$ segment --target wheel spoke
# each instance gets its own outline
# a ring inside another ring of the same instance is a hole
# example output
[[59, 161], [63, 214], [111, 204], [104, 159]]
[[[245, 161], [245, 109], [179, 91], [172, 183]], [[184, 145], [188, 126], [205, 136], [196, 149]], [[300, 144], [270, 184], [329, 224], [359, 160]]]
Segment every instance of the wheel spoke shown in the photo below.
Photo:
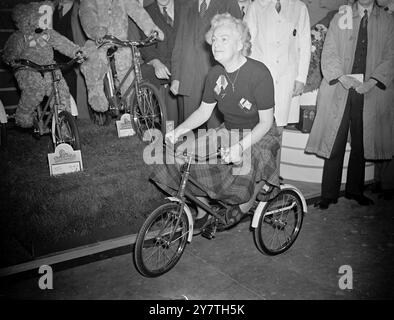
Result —
[[133, 113], [133, 120], [139, 137], [143, 139], [146, 132], [148, 131], [149, 135], [148, 139], [151, 141], [154, 139], [152, 132], [153, 129], [158, 129], [161, 131], [163, 119], [162, 120], [163, 115], [162, 114], [160, 101], [157, 96], [153, 88], [147, 85], [140, 87], [137, 98], [134, 102]]
[[[151, 250], [154, 252], [145, 260], [147, 261], [151, 259], [156, 253], [156, 250]], [[153, 248], [157, 248], [155, 249], [159, 250], [159, 247], [154, 246]]]
[[172, 240], [170, 244], [171, 244], [182, 238], [183, 238], [188, 234], [186, 233], [182, 233], [181, 236], [180, 236], [177, 238], [173, 240]]

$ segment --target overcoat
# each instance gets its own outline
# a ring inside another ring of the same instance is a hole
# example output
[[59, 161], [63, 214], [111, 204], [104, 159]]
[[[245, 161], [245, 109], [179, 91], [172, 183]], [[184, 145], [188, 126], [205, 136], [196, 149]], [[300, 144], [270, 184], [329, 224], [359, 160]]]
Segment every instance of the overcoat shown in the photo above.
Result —
[[250, 30], [252, 46], [250, 57], [264, 63], [269, 69], [274, 80], [275, 96], [275, 118], [278, 126], [284, 126], [288, 123], [297, 123], [299, 120], [299, 105], [296, 100], [292, 102], [292, 97], [295, 80], [306, 83], [311, 54], [311, 40], [310, 21], [307, 7], [301, 0], [281, 0], [282, 8], [279, 15], [275, 8], [276, 0], [255, 0], [250, 6], [244, 18]]
[[[324, 78], [320, 87], [317, 102], [317, 113], [306, 147], [306, 152], [316, 154], [325, 158], [330, 158], [333, 146], [347, 102], [348, 92], [339, 82], [329, 85], [331, 81], [337, 79], [342, 75], [351, 73], [361, 18], [358, 11], [356, 2], [353, 7], [347, 6], [341, 7], [339, 12], [334, 17], [330, 24], [323, 48], [321, 65]], [[394, 142], [393, 109], [392, 104], [394, 100], [394, 19], [387, 12], [375, 5], [368, 20], [368, 42], [365, 81], [372, 77], [380, 81], [387, 88], [383, 90], [376, 86], [364, 95], [363, 118], [363, 133], [364, 157], [368, 160], [391, 159], [394, 154]], [[346, 15], [352, 16], [351, 23], [346, 23]]]

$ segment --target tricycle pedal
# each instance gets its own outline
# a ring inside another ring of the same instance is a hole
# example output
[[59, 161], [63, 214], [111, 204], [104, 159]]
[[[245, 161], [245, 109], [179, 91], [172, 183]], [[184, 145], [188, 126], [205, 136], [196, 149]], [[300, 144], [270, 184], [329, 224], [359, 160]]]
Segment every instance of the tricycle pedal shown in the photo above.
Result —
[[214, 238], [215, 238], [217, 229], [217, 227], [216, 223], [211, 223], [202, 229], [201, 235], [206, 238], [210, 240]]

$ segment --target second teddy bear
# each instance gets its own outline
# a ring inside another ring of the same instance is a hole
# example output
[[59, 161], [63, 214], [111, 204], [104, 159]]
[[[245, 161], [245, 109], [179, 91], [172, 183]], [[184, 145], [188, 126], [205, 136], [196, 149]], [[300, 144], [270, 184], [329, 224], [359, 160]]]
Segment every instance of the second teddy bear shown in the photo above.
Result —
[[[163, 37], [163, 33], [154, 23], [145, 10], [137, 0], [115, 0], [111, 1], [103, 0], [82, 0], [80, 7], [80, 16], [81, 24], [86, 34], [90, 40], [86, 42], [85, 46], [89, 53], [89, 59], [81, 66], [81, 70], [84, 75], [88, 91], [88, 96], [89, 104], [94, 111], [101, 112], [105, 112], [108, 108], [108, 102], [103, 90], [103, 80], [105, 75], [109, 68], [106, 56], [108, 46], [97, 49], [95, 41], [107, 35], [111, 35], [123, 40], [127, 40], [128, 20], [129, 15], [143, 31], [146, 35], [150, 35], [153, 31], [157, 31], [161, 40]], [[119, 79], [123, 79], [131, 65], [132, 59], [130, 48], [118, 48], [115, 54], [116, 68]], [[127, 88], [131, 83], [134, 78], [130, 76], [122, 88]]]

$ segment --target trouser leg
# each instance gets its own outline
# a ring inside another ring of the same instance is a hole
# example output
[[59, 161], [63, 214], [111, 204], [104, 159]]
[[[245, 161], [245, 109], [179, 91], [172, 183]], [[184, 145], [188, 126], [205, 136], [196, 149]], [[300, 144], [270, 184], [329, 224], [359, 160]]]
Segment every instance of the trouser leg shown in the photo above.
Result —
[[322, 197], [330, 199], [338, 199], [342, 175], [344, 157], [348, 134], [350, 118], [350, 108], [351, 104], [350, 95], [349, 96], [345, 108], [343, 116], [336, 136], [331, 155], [329, 159], [325, 159], [324, 164], [322, 182]]
[[388, 160], [383, 162], [381, 165], [381, 184], [382, 190], [393, 190], [394, 188], [394, 159], [390, 160]]
[[350, 95], [351, 98], [350, 119], [351, 151], [348, 165], [346, 187], [346, 192], [357, 195], [361, 195], [363, 191], [365, 175], [365, 164], [363, 142], [363, 108], [364, 96], [355, 92], [354, 90], [351, 90]]
[[178, 95], [178, 99], [177, 97], [178, 103], [178, 121], [177, 125], [179, 125], [185, 121], [184, 110], [184, 96]]
[[279, 139], [280, 147], [278, 150], [277, 159], [276, 158], [277, 163], [278, 173], [280, 176], [280, 171], [281, 155], [282, 143], [283, 133], [284, 127], [282, 126], [277, 126], [278, 131], [279, 135]]
[[179, 121], [178, 120], [178, 101], [177, 97], [173, 95], [170, 91], [170, 89], [169, 85], [165, 86], [161, 86], [165, 89], [162, 90], [165, 92], [165, 98], [167, 110], [167, 121], [173, 121], [175, 126]]

